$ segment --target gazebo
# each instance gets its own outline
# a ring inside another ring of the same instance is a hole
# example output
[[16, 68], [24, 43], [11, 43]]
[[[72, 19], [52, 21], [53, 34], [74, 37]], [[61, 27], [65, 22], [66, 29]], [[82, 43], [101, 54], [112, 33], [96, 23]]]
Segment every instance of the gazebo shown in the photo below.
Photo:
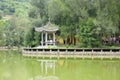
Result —
[[[50, 21], [44, 26], [35, 28], [35, 31], [40, 32], [41, 32], [41, 45], [42, 47], [45, 43], [45, 46], [51, 45], [55, 46], [56, 41], [55, 34], [58, 29], [59, 31], [58, 25], [57, 27], [54, 23], [53, 25]], [[47, 39], [49, 38], [49, 34], [52, 34], [52, 39], [51, 40]], [[45, 34], [45, 38], [44, 36]]]

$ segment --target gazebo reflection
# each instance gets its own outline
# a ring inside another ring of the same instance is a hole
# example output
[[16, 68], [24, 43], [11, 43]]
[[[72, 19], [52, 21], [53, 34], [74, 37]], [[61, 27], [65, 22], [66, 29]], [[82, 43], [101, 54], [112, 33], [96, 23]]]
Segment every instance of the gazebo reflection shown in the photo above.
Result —
[[55, 74], [55, 70], [56, 66], [55, 68], [56, 64], [56, 60], [37, 60], [40, 62], [41, 72], [42, 73], [46, 75], [48, 74], [49, 70], [47, 69], [51, 69], [54, 76]]

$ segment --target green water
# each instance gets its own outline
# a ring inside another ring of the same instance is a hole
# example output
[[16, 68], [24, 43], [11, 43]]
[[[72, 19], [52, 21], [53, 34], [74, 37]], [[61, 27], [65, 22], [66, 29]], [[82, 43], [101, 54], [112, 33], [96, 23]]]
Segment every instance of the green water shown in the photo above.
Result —
[[[47, 64], [54, 64], [52, 65], [48, 65], [47, 69], [45, 61], [42, 66], [42, 59], [38, 59], [26, 58], [22, 57], [20, 53], [16, 51], [0, 51], [0, 80], [120, 80], [120, 60], [63, 60], [65, 59], [59, 60], [53, 60], [49, 63]], [[48, 60], [43, 60], [46, 61], [50, 61]], [[53, 61], [54, 63], [51, 62]]]

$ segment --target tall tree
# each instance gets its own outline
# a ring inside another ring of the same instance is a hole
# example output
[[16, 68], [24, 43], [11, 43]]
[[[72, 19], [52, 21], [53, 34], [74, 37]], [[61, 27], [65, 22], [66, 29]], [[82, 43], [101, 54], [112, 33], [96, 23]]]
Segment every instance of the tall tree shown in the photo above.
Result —
[[[34, 6], [36, 6], [36, 10], [35, 8], [34, 11], [37, 15], [37, 18], [39, 18], [41, 23], [40, 24], [44, 23], [44, 17], [49, 18], [47, 17], [51, 18], [51, 21], [56, 24], [60, 26], [61, 31], [61, 35], [64, 39], [67, 37], [69, 37], [79, 35], [80, 39], [81, 40], [82, 40], [81, 38], [85, 39], [87, 40], [88, 38], [93, 39], [93, 37], [96, 42], [95, 43], [95, 44], [91, 42], [93, 41], [91, 40], [89, 41], [91, 46], [93, 45], [93, 47], [96, 43], [97, 46], [99, 41], [100, 42], [101, 35], [111, 35], [116, 33], [119, 32], [120, 27], [120, 14], [119, 5], [120, 1], [118, 0], [83, 0], [48, 0], [50, 1], [44, 0], [38, 0], [33, 3], [35, 3]], [[86, 36], [84, 36], [80, 35], [83, 33], [84, 34], [86, 33]], [[88, 36], [88, 33], [86, 32], [92, 33], [92, 34]], [[92, 21], [88, 22], [92, 19]], [[92, 25], [88, 25], [91, 24], [92, 22]], [[81, 34], [79, 34], [80, 31]], [[84, 41], [83, 44], [85, 44]], [[84, 31], [88, 30], [85, 32]], [[96, 36], [96, 40], [95, 38]], [[92, 32], [93, 31], [95, 32]]]

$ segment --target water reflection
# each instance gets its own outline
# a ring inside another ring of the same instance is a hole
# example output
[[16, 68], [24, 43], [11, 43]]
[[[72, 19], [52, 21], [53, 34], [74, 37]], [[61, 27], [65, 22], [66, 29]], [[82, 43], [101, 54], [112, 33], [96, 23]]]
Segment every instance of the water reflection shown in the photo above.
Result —
[[36, 76], [33, 78], [28, 79], [30, 80], [58, 80], [60, 79], [56, 76]]
[[0, 80], [120, 80], [120, 75], [119, 77], [120, 71], [120, 61], [118, 60], [79, 60], [75, 59], [73, 60], [69, 59], [49, 60], [36, 59], [32, 58], [28, 58], [20, 57], [21, 56], [15, 53], [11, 58], [11, 54], [5, 53], [7, 54], [2, 54], [1, 52], [0, 61]]
[[[40, 67], [41, 71], [40, 69], [41, 72], [39, 72], [43, 74], [41, 75], [36, 76], [33, 78], [28, 79], [30, 80], [59, 80], [58, 76], [55, 76], [56, 64], [57, 61], [55, 60], [38, 60], [36, 61], [40, 62]], [[51, 74], [49, 76], [49, 73], [53, 73]]]
[[43, 75], [45, 71], [45, 74], [49, 74], [48, 73], [48, 69], [51, 69], [53, 74], [55, 74], [55, 66], [56, 60], [38, 60], [41, 64], [40, 63], [41, 69], [41, 73], [43, 73]]

